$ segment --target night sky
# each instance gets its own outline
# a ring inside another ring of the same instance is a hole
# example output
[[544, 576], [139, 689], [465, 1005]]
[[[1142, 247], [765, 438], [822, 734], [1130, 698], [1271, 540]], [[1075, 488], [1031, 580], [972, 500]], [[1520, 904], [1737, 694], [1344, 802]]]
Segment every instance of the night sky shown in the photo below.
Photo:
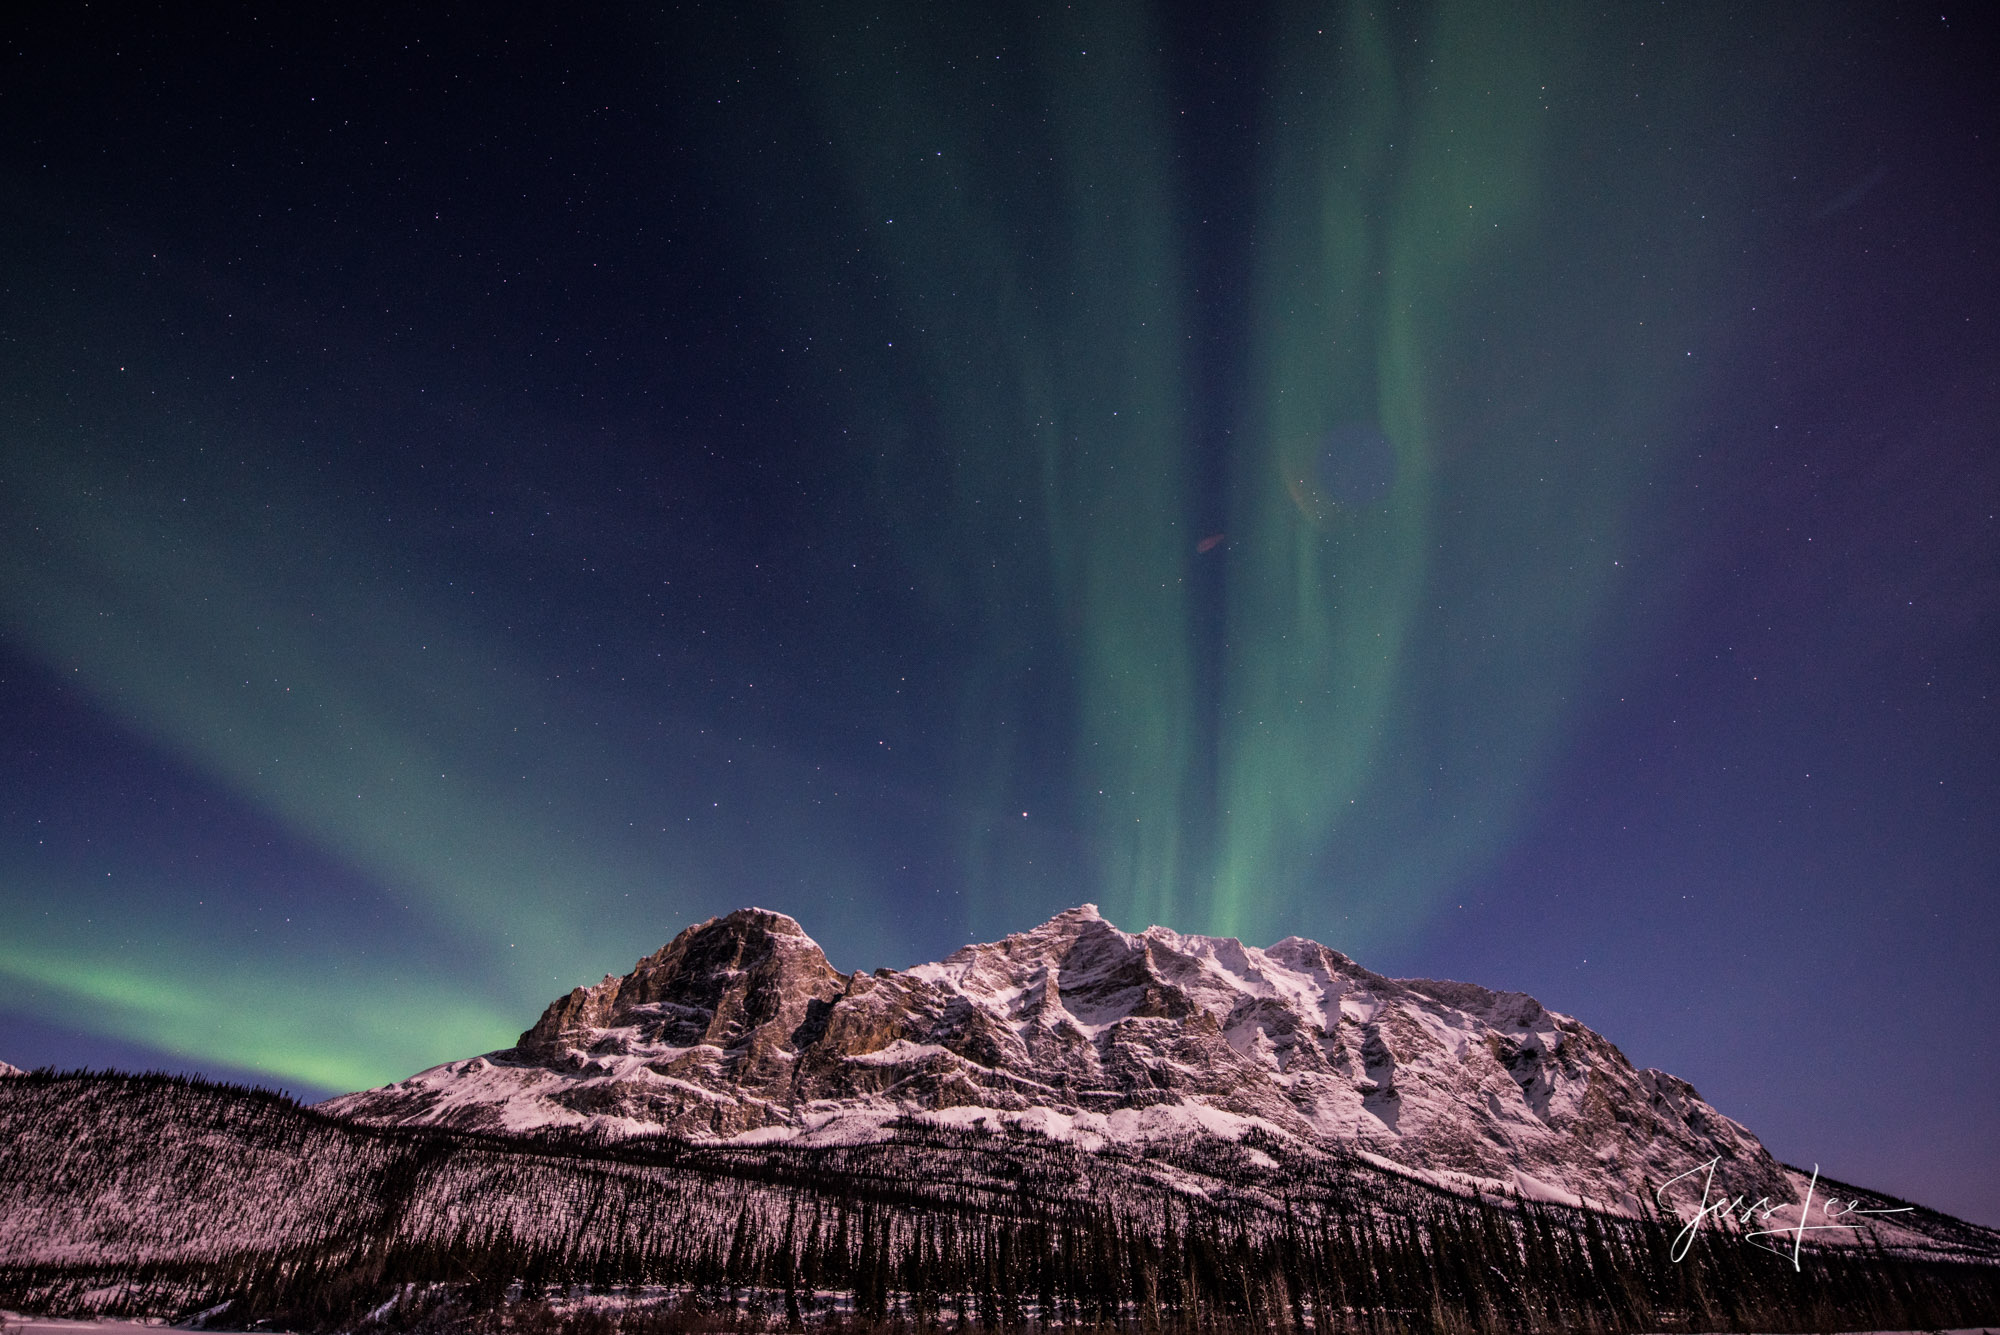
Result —
[[1095, 5], [1068, 6], [287, 7], [24, 5], [0, 37], [0, 1059], [204, 1071], [322, 1097], [510, 1043], [555, 994], [629, 965], [693, 921], [751, 903], [796, 915], [842, 968], [911, 965], [1093, 900], [1120, 926], [1325, 941], [1379, 970], [1527, 991], [1694, 1085], [1789, 1161], [2000, 1225], [2000, 832], [2000, 42], [1970, 14], [1883, 6]]

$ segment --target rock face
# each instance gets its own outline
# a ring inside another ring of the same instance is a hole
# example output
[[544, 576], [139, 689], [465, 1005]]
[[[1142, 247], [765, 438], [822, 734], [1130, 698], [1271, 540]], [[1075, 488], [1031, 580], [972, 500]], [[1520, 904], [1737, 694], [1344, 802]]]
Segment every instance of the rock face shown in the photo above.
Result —
[[1462, 983], [1383, 978], [1320, 944], [1293, 937], [1266, 949], [1159, 928], [1122, 933], [1086, 904], [1033, 929], [908, 970], [841, 975], [791, 917], [750, 908], [689, 928], [627, 975], [574, 991], [552, 1004], [514, 1048], [435, 1068], [395, 1085], [333, 1099], [323, 1109], [355, 1120], [501, 1130], [590, 1125], [612, 1134], [670, 1133], [706, 1139], [868, 1139], [899, 1118], [1012, 1125], [1094, 1145], [1198, 1134], [1237, 1136], [1255, 1126], [1325, 1149], [1351, 1151], [1435, 1179], [1633, 1212], [1652, 1186], [1716, 1159], [1716, 1190], [1788, 1202], [1796, 1193], [1781, 1168], [1748, 1130], [1708, 1106], [1684, 1080], [1632, 1066], [1611, 1042], [1529, 997]]

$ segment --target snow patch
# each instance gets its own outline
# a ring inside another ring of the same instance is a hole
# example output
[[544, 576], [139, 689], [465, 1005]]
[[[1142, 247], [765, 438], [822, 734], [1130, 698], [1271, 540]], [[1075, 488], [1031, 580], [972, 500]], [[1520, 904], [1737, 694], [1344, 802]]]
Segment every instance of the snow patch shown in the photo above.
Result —
[[1544, 1181], [1517, 1168], [1512, 1171], [1512, 1183], [1515, 1193], [1523, 1199], [1581, 1207], [1584, 1203], [1578, 1195]]
[[899, 1039], [885, 1047], [870, 1053], [851, 1055], [845, 1058], [848, 1063], [868, 1066], [901, 1065], [939, 1056], [956, 1057], [947, 1048], [936, 1044], [922, 1044], [903, 1039]]

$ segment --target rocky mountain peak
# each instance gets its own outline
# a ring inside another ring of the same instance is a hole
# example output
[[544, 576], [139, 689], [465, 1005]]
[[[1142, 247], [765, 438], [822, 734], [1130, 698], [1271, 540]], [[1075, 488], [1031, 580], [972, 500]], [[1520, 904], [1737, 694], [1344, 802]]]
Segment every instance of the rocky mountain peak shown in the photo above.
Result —
[[711, 1048], [733, 1054], [764, 1039], [763, 1047], [802, 1024], [813, 1002], [831, 1002], [846, 982], [792, 917], [750, 907], [687, 928], [659, 951], [639, 961], [630, 973], [575, 990], [551, 1004], [533, 1027], [522, 1034], [515, 1050], [530, 1059], [559, 1060], [580, 1048], [598, 1052], [633, 1042], [661, 1049]]
[[1265, 948], [1157, 927], [1128, 934], [1083, 904], [1034, 927], [907, 970], [841, 975], [791, 917], [748, 908], [688, 928], [625, 975], [575, 990], [551, 1004], [514, 1048], [429, 1070], [399, 1084], [330, 1101], [328, 1110], [358, 1119], [510, 1130], [585, 1124], [616, 1134], [672, 1133], [706, 1139], [870, 1138], [902, 1119], [1010, 1125], [1095, 1146], [1193, 1134], [1238, 1136], [1253, 1127], [1328, 1151], [1363, 1155], [1442, 1180], [1634, 1210], [1654, 1184], [1717, 1158], [1717, 1189], [1788, 1200], [1792, 1187], [1760, 1142], [1673, 1076], [1635, 1069], [1611, 1042], [1527, 996], [1454, 981], [1386, 979], [1320, 943], [1294, 937]]

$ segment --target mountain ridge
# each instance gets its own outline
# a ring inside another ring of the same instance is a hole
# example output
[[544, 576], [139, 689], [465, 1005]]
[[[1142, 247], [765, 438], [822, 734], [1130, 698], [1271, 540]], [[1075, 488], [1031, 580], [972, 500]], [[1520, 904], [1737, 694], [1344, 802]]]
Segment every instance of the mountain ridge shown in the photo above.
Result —
[[1257, 1126], [1313, 1146], [1360, 1154], [1435, 1182], [1641, 1214], [1656, 1186], [1713, 1158], [1718, 1192], [1795, 1202], [1797, 1186], [1750, 1131], [1709, 1106], [1687, 1081], [1634, 1067], [1611, 1041], [1527, 995], [1445, 980], [1385, 978], [1324, 945], [1294, 936], [1265, 948], [1157, 927], [1127, 934], [1083, 904], [1034, 927], [905, 970], [841, 973], [788, 914], [748, 907], [690, 926], [631, 970], [555, 999], [511, 1048], [432, 1068], [395, 1084], [330, 1100], [321, 1109], [356, 1121], [518, 1132], [565, 1125], [616, 1136], [668, 1134], [704, 1140], [854, 1142], [904, 1118], [1027, 1129], [1090, 1146], [1193, 1134], [1235, 1138]]

